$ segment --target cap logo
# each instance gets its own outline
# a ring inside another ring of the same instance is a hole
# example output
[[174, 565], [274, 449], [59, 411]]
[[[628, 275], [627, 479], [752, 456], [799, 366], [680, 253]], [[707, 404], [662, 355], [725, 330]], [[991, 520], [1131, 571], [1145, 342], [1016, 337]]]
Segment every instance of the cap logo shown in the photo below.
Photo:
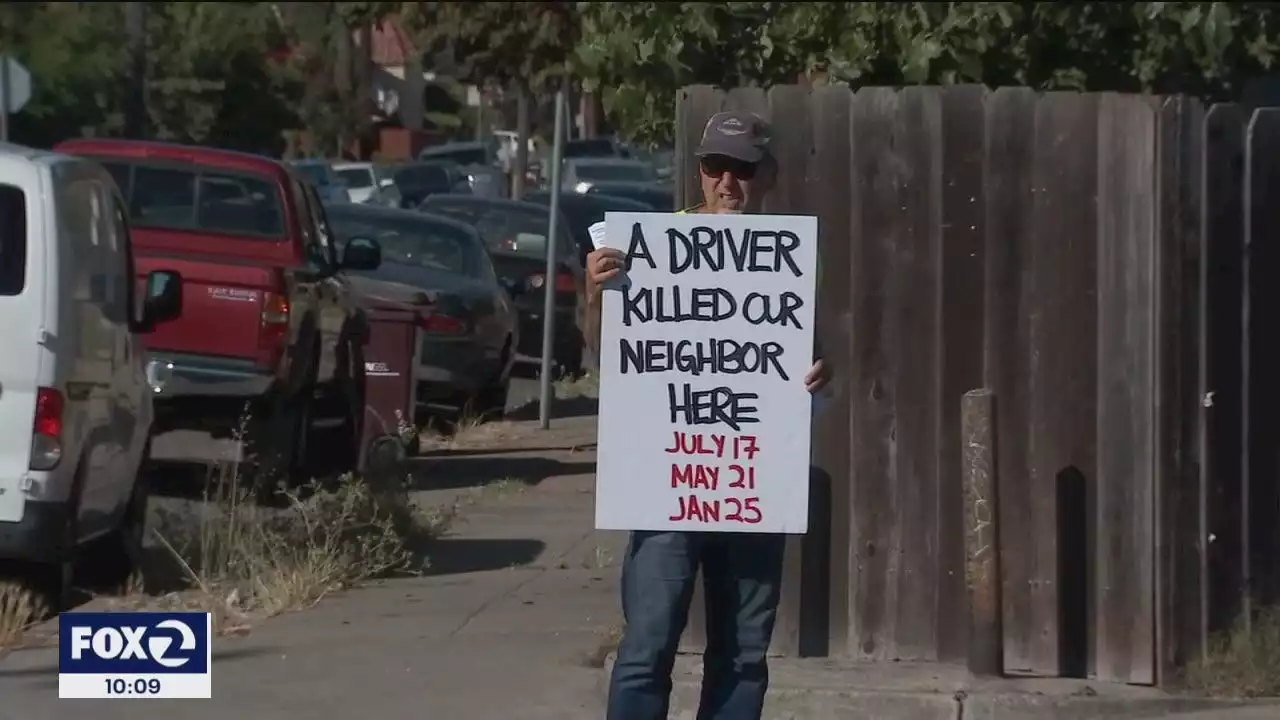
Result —
[[730, 117], [720, 123], [719, 130], [722, 134], [733, 136], [743, 135], [748, 132], [743, 123], [736, 118]]

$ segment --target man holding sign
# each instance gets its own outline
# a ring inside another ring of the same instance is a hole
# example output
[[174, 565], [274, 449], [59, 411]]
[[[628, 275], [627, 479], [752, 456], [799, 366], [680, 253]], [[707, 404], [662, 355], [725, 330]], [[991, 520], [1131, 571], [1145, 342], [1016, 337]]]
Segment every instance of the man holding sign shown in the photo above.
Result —
[[814, 360], [812, 329], [817, 224], [813, 217], [756, 215], [777, 174], [765, 121], [750, 112], [721, 112], [709, 119], [697, 152], [703, 204], [677, 215], [611, 214], [601, 242], [587, 258], [588, 338], [600, 355], [602, 376], [597, 498], [597, 527], [633, 530], [622, 572], [622, 600], [626, 626], [610, 681], [607, 720], [659, 720], [667, 717], [673, 665], [700, 569], [706, 598], [706, 645], [699, 720], [759, 720], [768, 683], [766, 656], [777, 613], [786, 533], [803, 533], [807, 526], [809, 400], [829, 379], [822, 360]]

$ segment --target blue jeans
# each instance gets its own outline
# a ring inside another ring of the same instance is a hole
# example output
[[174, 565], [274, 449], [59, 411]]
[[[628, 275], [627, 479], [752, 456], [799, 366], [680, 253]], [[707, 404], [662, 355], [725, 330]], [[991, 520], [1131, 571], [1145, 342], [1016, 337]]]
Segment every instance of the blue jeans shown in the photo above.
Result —
[[666, 720], [672, 686], [671, 675], [679, 641], [685, 627], [697, 573], [701, 567], [706, 605], [706, 644], [698, 720], [760, 720], [768, 682], [766, 657], [776, 617], [786, 537], [781, 535], [675, 532], [634, 532], [631, 537], [622, 572], [622, 602], [626, 625], [610, 681], [607, 720]]

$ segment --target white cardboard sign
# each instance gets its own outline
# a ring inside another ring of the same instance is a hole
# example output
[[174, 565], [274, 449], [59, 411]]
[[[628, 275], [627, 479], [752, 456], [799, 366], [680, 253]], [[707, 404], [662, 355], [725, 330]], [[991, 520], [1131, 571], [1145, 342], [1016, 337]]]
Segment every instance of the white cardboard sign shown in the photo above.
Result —
[[818, 218], [809, 216], [607, 213], [602, 240], [596, 227], [595, 242], [629, 253], [626, 276], [606, 286], [602, 302], [596, 524], [598, 529], [727, 532], [802, 533], [807, 532], [812, 398], [803, 385], [812, 363]]

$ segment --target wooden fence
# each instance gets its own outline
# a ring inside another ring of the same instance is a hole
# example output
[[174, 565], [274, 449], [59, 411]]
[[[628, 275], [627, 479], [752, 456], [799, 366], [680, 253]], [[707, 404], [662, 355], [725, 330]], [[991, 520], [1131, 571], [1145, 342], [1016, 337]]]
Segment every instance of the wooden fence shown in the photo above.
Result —
[[[699, 85], [682, 90], [678, 104], [678, 194], [687, 206], [699, 201], [693, 150], [709, 116], [720, 109], [751, 109], [771, 120], [781, 175], [765, 211], [820, 216], [822, 273], [817, 322], [840, 396], [815, 423], [813, 530], [790, 544], [775, 649], [783, 653], [888, 660], [963, 661], [968, 641], [960, 409], [964, 392], [989, 387], [995, 399], [1004, 668], [1007, 672], [1077, 676], [1140, 684], [1162, 682], [1173, 668], [1202, 652], [1208, 635], [1229, 625], [1256, 601], [1273, 602], [1280, 593], [1280, 419], [1280, 327], [1270, 327], [1280, 296], [1280, 109], [1208, 108], [1189, 98], [1063, 93], [967, 86], [896, 89], [788, 86], [727, 91]], [[695, 615], [685, 647], [699, 646], [700, 618]]]

